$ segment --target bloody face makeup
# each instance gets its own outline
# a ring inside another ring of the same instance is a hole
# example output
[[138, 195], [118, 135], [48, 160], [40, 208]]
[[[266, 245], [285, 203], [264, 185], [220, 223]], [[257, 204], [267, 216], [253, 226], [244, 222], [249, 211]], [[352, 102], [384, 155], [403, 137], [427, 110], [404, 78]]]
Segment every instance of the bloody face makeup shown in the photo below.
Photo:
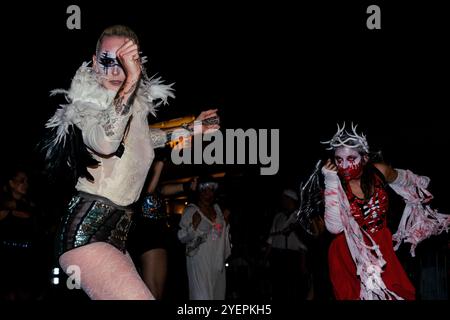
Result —
[[338, 168], [338, 174], [347, 181], [354, 179], [357, 179], [361, 177], [364, 163], [363, 158], [360, 153], [356, 150], [351, 148], [345, 147], [341, 147], [336, 149], [335, 154], [335, 163]]

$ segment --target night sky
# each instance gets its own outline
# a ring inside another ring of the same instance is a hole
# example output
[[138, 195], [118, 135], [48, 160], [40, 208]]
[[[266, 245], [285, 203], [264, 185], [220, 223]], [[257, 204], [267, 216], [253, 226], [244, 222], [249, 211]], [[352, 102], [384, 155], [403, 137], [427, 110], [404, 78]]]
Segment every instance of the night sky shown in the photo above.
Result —
[[[14, 18], [12, 22], [3, 21], [3, 72], [7, 90], [3, 92], [1, 122], [1, 154], [12, 162], [32, 159], [31, 150], [41, 136], [43, 125], [63, 99], [49, 97], [49, 90], [56, 88], [67, 88], [74, 73], [81, 63], [90, 59], [94, 51], [97, 38], [105, 27], [117, 23], [131, 26], [140, 38], [142, 50], [149, 60], [147, 67], [149, 74], [157, 73], [169, 82], [175, 82], [177, 98], [160, 111], [157, 121], [199, 112], [212, 107], [219, 108], [223, 128], [280, 128], [280, 170], [277, 176], [258, 177], [258, 166], [243, 167], [247, 181], [241, 188], [253, 195], [261, 203], [276, 190], [285, 186], [294, 186], [310, 172], [317, 160], [326, 156], [319, 141], [329, 139], [336, 131], [336, 122], [355, 121], [366, 134], [373, 150], [382, 150], [387, 161], [396, 167], [405, 168], [432, 177], [432, 189], [441, 210], [449, 212], [449, 206], [443, 199], [448, 191], [448, 166], [445, 154], [449, 148], [447, 111], [448, 105], [448, 38], [445, 34], [444, 11], [430, 5], [396, 1], [397, 5], [382, 2], [382, 30], [367, 30], [365, 9], [369, 3], [353, 4], [347, 1], [303, 2], [299, 5], [279, 1], [262, 4], [258, 2], [211, 2], [127, 1], [123, 3], [106, 1], [62, 1], [45, 3], [40, 1], [32, 4], [15, 3], [4, 14]], [[72, 3], [81, 7], [81, 30], [68, 30], [66, 26], [66, 9]], [[181, 176], [193, 168], [178, 169]]]

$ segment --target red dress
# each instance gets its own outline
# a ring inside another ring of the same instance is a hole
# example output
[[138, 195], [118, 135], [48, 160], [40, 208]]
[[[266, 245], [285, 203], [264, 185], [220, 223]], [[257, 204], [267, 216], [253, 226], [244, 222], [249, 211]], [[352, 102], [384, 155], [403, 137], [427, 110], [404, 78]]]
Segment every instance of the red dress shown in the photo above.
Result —
[[[392, 241], [392, 235], [386, 224], [386, 214], [388, 207], [388, 196], [381, 178], [375, 175], [374, 193], [368, 201], [355, 197], [347, 183], [346, 191], [349, 201], [352, 214], [358, 223], [373, 239], [378, 245], [386, 263], [383, 269], [382, 278], [387, 288], [406, 300], [415, 300], [415, 289], [407, 276], [394, 251]], [[329, 261], [330, 278], [333, 285], [335, 296], [337, 300], [358, 300], [360, 296], [360, 282], [359, 278], [356, 274], [356, 267], [349, 251], [344, 233], [342, 232], [335, 237], [330, 246], [328, 255]]]

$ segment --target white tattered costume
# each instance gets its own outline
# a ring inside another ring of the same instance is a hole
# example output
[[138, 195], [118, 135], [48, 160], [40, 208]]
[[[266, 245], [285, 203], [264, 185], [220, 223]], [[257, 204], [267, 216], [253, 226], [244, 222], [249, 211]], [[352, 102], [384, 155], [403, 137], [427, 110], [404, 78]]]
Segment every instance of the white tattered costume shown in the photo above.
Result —
[[[322, 170], [325, 180], [325, 223], [328, 230], [334, 234], [344, 232], [348, 247], [356, 266], [357, 274], [360, 279], [361, 286], [360, 293], [360, 299], [372, 300], [397, 299], [403, 299], [387, 288], [382, 279], [383, 268], [386, 263], [378, 247], [368, 232], [364, 231], [359, 225], [351, 213], [349, 201], [336, 172], [323, 168]], [[430, 181], [428, 177], [416, 175], [409, 170], [395, 169], [398, 174], [396, 180], [389, 184], [392, 189], [403, 198], [406, 204], [397, 232], [392, 236], [396, 244], [394, 248], [396, 250], [402, 242], [411, 243], [411, 256], [415, 255], [415, 248], [421, 241], [431, 236], [436, 235], [448, 230], [450, 223], [450, 216], [433, 210], [427, 203], [432, 199], [432, 195], [426, 189]], [[343, 128], [338, 127], [338, 131], [330, 141], [324, 142], [330, 145], [329, 150], [333, 150], [339, 147], [358, 148], [367, 153], [369, 152], [368, 146], [365, 136], [356, 134], [356, 127], [352, 127], [352, 132], [345, 132], [346, 140], [342, 141], [345, 124]], [[363, 240], [363, 235], [371, 242], [370, 246]]]

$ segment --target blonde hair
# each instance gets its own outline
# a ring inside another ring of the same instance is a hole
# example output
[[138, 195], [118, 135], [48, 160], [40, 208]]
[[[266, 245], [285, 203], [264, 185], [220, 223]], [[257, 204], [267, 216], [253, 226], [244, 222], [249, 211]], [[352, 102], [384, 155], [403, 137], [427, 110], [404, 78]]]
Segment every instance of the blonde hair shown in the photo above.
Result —
[[139, 41], [137, 36], [134, 31], [130, 28], [126, 26], [122, 25], [114, 25], [105, 29], [100, 36], [97, 42], [96, 47], [96, 54], [98, 54], [103, 40], [106, 37], [114, 36], [119, 37], [125, 37], [130, 39], [134, 41], [138, 46], [139, 48]]

